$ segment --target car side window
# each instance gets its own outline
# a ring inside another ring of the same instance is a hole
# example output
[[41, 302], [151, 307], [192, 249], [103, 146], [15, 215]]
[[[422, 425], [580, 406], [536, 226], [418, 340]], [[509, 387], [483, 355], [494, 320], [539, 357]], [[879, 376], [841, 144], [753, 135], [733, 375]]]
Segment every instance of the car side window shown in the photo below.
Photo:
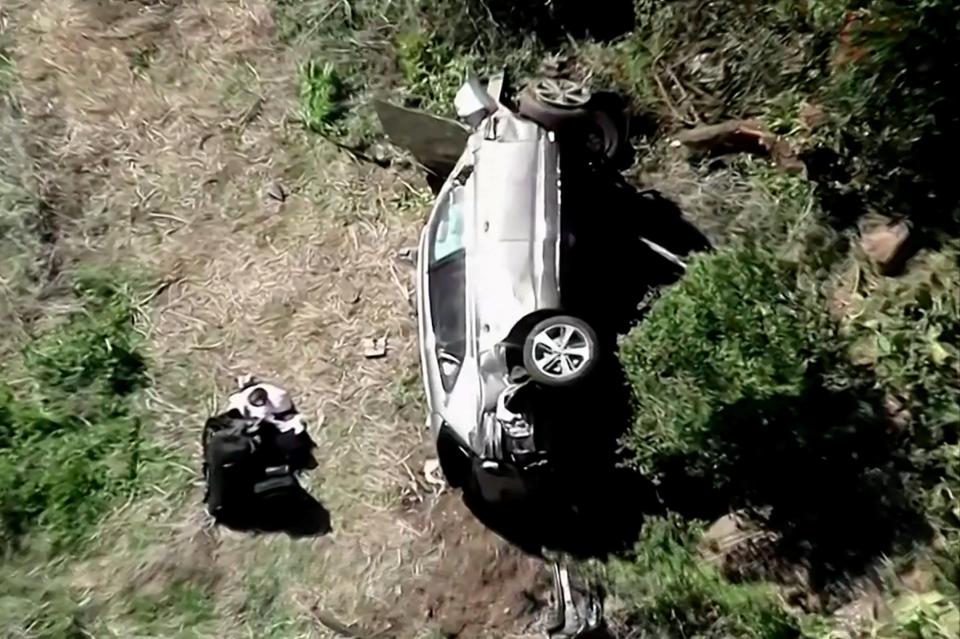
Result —
[[462, 193], [462, 187], [455, 187], [448, 195], [445, 200], [444, 205], [439, 211], [434, 221], [430, 248], [431, 252], [430, 261], [431, 267], [436, 263], [459, 251], [464, 250], [464, 227]]
[[431, 318], [438, 349], [445, 356], [451, 356], [461, 363], [466, 354], [466, 318], [465, 314], [466, 294], [466, 260], [464, 240], [464, 224], [462, 198], [463, 188], [458, 186], [450, 192], [434, 219], [430, 231], [428, 276]]

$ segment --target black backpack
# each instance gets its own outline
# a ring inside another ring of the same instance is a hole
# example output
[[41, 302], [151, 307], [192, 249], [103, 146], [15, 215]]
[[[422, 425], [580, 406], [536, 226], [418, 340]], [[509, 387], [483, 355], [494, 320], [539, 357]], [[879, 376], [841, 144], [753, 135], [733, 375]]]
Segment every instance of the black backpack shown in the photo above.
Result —
[[224, 518], [232, 520], [249, 516], [266, 502], [288, 497], [292, 493], [303, 491], [293, 472], [315, 468], [317, 463], [311, 454], [315, 444], [305, 432], [298, 434], [279, 432], [271, 421], [243, 417], [237, 410], [209, 418], [205, 424], [202, 438], [203, 458], [203, 474], [206, 484], [205, 502], [209, 513], [219, 520]]
[[257, 447], [254, 437], [247, 431], [256, 424], [255, 420], [247, 419], [226, 413], [208, 419], [205, 424], [202, 438], [203, 458], [203, 474], [206, 484], [204, 500], [211, 515], [218, 517], [226, 511], [232, 510], [249, 499], [259, 475], [256, 454]]

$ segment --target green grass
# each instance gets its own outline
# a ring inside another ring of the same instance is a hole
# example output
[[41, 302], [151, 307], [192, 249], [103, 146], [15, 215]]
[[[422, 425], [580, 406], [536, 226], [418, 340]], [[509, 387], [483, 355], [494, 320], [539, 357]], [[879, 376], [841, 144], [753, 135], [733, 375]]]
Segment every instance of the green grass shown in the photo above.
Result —
[[46, 533], [55, 549], [74, 545], [88, 535], [101, 516], [116, 500], [134, 490], [145, 452], [140, 420], [131, 409], [130, 398], [145, 382], [145, 362], [139, 352], [140, 339], [133, 327], [134, 309], [129, 286], [100, 275], [80, 275], [74, 289], [79, 307], [59, 324], [35, 336], [24, 349], [24, 367], [31, 377], [25, 382], [0, 385], [0, 510], [2, 518], [1, 538], [5, 547], [14, 546], [36, 528]]
[[285, 574], [284, 570], [290, 571], [288, 567], [281, 563], [267, 563], [253, 568], [245, 579], [245, 597], [242, 607], [241, 617], [244, 624], [254, 636], [269, 639], [283, 639], [303, 634], [303, 619], [297, 619], [292, 610], [292, 603], [283, 586]]
[[330, 133], [335, 122], [342, 115], [344, 92], [344, 86], [333, 64], [310, 60], [301, 69], [300, 103], [301, 117], [306, 127], [315, 133]]
[[[85, 630], [89, 615], [78, 598], [63, 585], [61, 577], [56, 570], [38, 563], [15, 567], [6, 562], [0, 565], [0, 632], [6, 637], [37, 639], [85, 639], [90, 636]], [[44, 568], [42, 575], [37, 573], [40, 567]]]
[[418, 29], [398, 34], [396, 41], [399, 64], [409, 101], [424, 110], [446, 114], [452, 113], [453, 97], [470, 72], [478, 70], [477, 58], [469, 52], [460, 52], [433, 34]]
[[[73, 289], [74, 309], [64, 316], [46, 322], [23, 346], [23, 362], [7, 362], [0, 388], [0, 538], [3, 554], [0, 563], [0, 635], [35, 638], [89, 637], [96, 614], [69, 584], [70, 563], [85, 556], [104, 516], [124, 501], [140, 496], [145, 486], [160, 483], [173, 489], [184, 484], [182, 465], [171, 464], [172, 456], [145, 436], [145, 416], [137, 409], [137, 393], [147, 385], [147, 363], [142, 354], [143, 340], [134, 327], [137, 311], [134, 285], [116, 274], [88, 271], [76, 275]], [[191, 624], [208, 614], [206, 599], [187, 589], [165, 593], [160, 601], [143, 598], [134, 602], [131, 614], [141, 621], [172, 607], [187, 615]]]
[[177, 632], [191, 629], [214, 618], [213, 594], [210, 589], [191, 582], [184, 581], [173, 583], [157, 594], [136, 594], [129, 603], [129, 614], [142, 629], [150, 628], [159, 636], [177, 636]]
[[604, 568], [604, 579], [631, 632], [645, 632], [652, 636], [710, 639], [733, 637], [748, 639], [784, 639], [800, 636], [796, 621], [781, 608], [772, 589], [764, 586], [729, 584], [714, 568], [703, 564], [696, 554], [696, 544], [700, 534], [695, 525], [672, 516], [647, 521], [633, 551], [628, 557], [610, 560]]

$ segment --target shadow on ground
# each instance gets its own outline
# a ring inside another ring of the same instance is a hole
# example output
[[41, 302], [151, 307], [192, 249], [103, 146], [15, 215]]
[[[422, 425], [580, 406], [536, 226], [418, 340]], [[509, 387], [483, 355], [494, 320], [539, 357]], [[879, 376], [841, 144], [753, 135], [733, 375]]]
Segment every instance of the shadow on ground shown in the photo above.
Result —
[[901, 450], [900, 439], [903, 435], [889, 419], [883, 399], [872, 380], [865, 379], [852, 388], [832, 389], [815, 371], [800, 396], [777, 396], [761, 401], [743, 400], [714, 415], [710, 428], [716, 439], [707, 446], [723, 444], [724, 451], [710, 476], [691, 474], [689, 460], [677, 457], [666, 470], [666, 478], [659, 492], [664, 505], [689, 517], [712, 520], [735, 509], [746, 509], [767, 530], [776, 534], [775, 541], [766, 551], [755, 548], [725, 565], [724, 570], [733, 580], [768, 579], [775, 581], [798, 566], [803, 568], [807, 588], [819, 595], [825, 606], [843, 600], [849, 579], [869, 574], [878, 557], [894, 555], [931, 540], [932, 531], [900, 479]]
[[238, 507], [228, 514], [218, 516], [218, 523], [238, 531], [268, 533], [284, 533], [292, 537], [322, 536], [332, 531], [331, 515], [327, 509], [303, 488], [296, 486], [262, 497], [252, 497], [244, 508]]
[[496, 25], [497, 31], [508, 37], [524, 38], [533, 33], [544, 43], [550, 47], [564, 46], [570, 37], [579, 38], [589, 37], [599, 41], [610, 41], [631, 31], [635, 25], [635, 14], [634, 3], [630, 0], [607, 0], [600, 10], [579, 0], [555, 0], [551, 2], [506, 0], [487, 0], [483, 3], [467, 2], [467, 13], [475, 13], [482, 19], [488, 19]]

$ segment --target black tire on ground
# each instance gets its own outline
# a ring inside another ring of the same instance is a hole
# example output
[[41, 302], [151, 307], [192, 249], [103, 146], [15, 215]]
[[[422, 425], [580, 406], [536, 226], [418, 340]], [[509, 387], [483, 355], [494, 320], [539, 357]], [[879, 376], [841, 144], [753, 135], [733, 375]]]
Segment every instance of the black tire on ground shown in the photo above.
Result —
[[588, 140], [596, 140], [589, 144], [598, 147], [589, 149], [610, 160], [616, 158], [620, 150], [621, 142], [624, 136], [618, 127], [614, 118], [608, 113], [604, 111], [595, 111], [591, 112], [592, 120], [592, 125], [587, 132]]
[[598, 339], [595, 331], [591, 326], [581, 319], [567, 315], [556, 315], [543, 320], [533, 327], [525, 341], [523, 351], [524, 365], [533, 381], [551, 387], [567, 387], [577, 384], [589, 376], [596, 366], [599, 358]]
[[588, 106], [573, 108], [560, 107], [542, 102], [530, 86], [521, 92], [518, 102], [518, 113], [549, 130], [557, 131], [566, 130], [576, 130], [587, 138], [589, 150], [609, 160], [617, 156], [623, 136], [613, 116], [605, 111], [593, 109]]

